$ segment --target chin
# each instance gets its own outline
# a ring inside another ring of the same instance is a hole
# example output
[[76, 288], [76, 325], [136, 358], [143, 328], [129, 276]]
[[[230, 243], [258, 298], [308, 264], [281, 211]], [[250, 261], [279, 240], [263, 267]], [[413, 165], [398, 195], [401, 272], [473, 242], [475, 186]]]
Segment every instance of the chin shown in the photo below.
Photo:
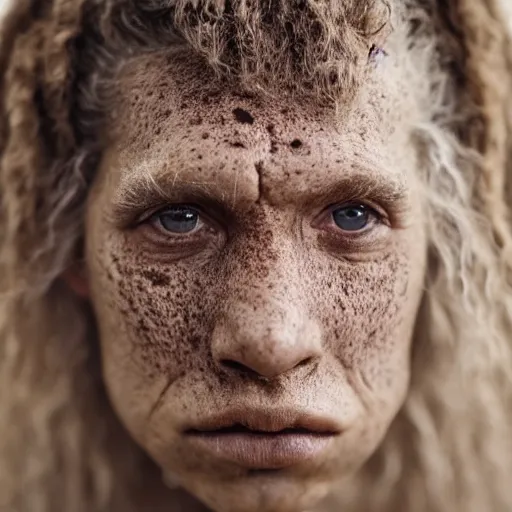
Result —
[[187, 491], [194, 495], [208, 507], [216, 512], [295, 512], [312, 509], [320, 503], [329, 493], [332, 483], [297, 479], [282, 473], [280, 470], [253, 471], [245, 476], [225, 480], [202, 478], [183, 483]]

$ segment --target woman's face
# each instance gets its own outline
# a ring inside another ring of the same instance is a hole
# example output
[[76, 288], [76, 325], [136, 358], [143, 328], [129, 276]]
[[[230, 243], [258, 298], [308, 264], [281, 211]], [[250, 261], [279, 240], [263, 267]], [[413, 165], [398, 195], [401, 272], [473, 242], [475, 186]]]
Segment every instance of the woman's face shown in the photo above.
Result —
[[344, 477], [353, 474], [375, 450], [403, 402], [408, 387], [411, 338], [422, 291], [426, 249], [421, 203], [417, 183], [417, 160], [409, 135], [419, 111], [409, 91], [384, 71], [371, 77], [352, 104], [342, 105], [336, 115], [306, 103], [257, 100], [226, 90], [219, 94], [193, 64], [172, 66], [171, 60], [155, 56], [136, 62], [124, 75], [118, 104], [110, 119], [114, 143], [108, 148], [89, 200], [86, 232], [88, 284], [99, 328], [105, 381], [115, 410], [132, 436], [163, 470], [215, 511], [298, 511], [311, 506]]

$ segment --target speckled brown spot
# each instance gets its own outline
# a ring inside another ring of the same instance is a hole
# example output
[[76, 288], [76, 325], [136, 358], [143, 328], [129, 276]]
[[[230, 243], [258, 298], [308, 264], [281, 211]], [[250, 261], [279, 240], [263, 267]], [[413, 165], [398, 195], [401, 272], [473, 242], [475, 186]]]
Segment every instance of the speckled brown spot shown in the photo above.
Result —
[[243, 109], [239, 108], [235, 108], [233, 111], [236, 120], [241, 123], [246, 124], [251, 124], [251, 126], [254, 122], [254, 117], [247, 111]]
[[[386, 83], [369, 79], [362, 103], [336, 111], [313, 104], [299, 104], [231, 94], [229, 88], [209, 91], [203, 76], [155, 56], [143, 73], [133, 73], [125, 78], [118, 146], [109, 149], [88, 208], [88, 260], [93, 301], [99, 325], [106, 386], [122, 422], [157, 464], [185, 479], [191, 488], [206, 489], [214, 495], [229, 480], [240, 497], [255, 489], [244, 470], [188, 445], [182, 430], [199, 419], [230, 409], [299, 410], [332, 417], [343, 432], [319, 462], [290, 473], [291, 490], [353, 473], [373, 452], [402, 404], [409, 377], [409, 355], [415, 316], [422, 293], [425, 241], [419, 198], [414, 190], [416, 158], [408, 136], [417, 108], [404, 89], [390, 90], [386, 98], [379, 93]], [[127, 230], [109, 221], [120, 208], [151, 212], [161, 203], [195, 204], [201, 213], [201, 223], [194, 232], [184, 235], [163, 233], [147, 221]], [[332, 222], [332, 206], [360, 200], [387, 212], [361, 233], [345, 233]], [[156, 82], [160, 84], [159, 94], [147, 94]], [[399, 188], [404, 194], [389, 194]]]

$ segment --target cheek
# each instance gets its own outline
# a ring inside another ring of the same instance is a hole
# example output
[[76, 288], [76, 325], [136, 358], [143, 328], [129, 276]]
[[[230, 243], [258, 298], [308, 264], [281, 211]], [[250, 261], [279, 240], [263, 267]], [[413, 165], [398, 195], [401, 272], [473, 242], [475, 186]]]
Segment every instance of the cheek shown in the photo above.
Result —
[[[379, 261], [353, 264], [331, 260], [322, 270], [316, 270], [316, 275], [322, 275], [321, 285], [317, 287], [315, 306], [324, 326], [325, 338], [329, 350], [347, 372], [363, 401], [394, 404], [402, 397], [408, 380], [411, 340], [421, 289], [414, 285], [414, 272], [411, 255], [402, 250], [395, 250]], [[315, 271], [310, 271], [304, 275], [315, 275]]]
[[136, 254], [126, 246], [104, 243], [106, 249], [92, 252], [90, 269], [93, 298], [100, 334], [105, 379], [113, 402], [121, 416], [132, 426], [143, 419], [156, 404], [162, 391], [185, 374], [197, 373], [199, 379], [202, 373], [212, 371], [206, 367], [209, 363], [208, 348], [204, 342], [213, 328], [215, 301], [205, 291], [214, 292], [210, 274], [200, 268], [190, 266], [149, 264], [147, 260]]

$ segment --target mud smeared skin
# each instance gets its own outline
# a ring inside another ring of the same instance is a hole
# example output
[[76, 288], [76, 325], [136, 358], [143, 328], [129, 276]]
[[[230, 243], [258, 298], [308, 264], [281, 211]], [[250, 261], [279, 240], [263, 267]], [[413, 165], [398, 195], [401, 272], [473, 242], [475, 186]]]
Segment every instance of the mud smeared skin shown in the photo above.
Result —
[[[99, 324], [106, 383], [116, 410], [132, 435], [162, 468], [177, 475], [182, 485], [215, 510], [231, 510], [233, 493], [239, 496], [236, 511], [299, 510], [312, 505], [343, 476], [351, 475], [374, 451], [403, 401], [408, 384], [411, 337], [422, 288], [426, 252], [420, 201], [415, 184], [416, 157], [409, 141], [410, 125], [418, 116], [416, 104], [399, 83], [376, 77], [369, 81], [356, 102], [337, 113], [307, 105], [243, 98], [231, 92], [197, 87], [194, 68], [178, 70], [156, 56], [133, 65], [123, 81], [122, 99], [112, 124], [117, 126], [117, 144], [107, 153], [88, 205], [87, 256], [93, 301]], [[335, 415], [345, 429], [324, 459], [258, 480], [233, 465], [222, 464], [190, 449], [181, 440], [181, 429], [189, 422], [235, 405], [293, 407]], [[195, 205], [201, 212], [201, 226], [189, 235], [167, 233], [147, 219], [168, 204]], [[381, 215], [363, 235], [343, 232], [331, 221], [330, 207], [360, 201], [375, 209]]]

